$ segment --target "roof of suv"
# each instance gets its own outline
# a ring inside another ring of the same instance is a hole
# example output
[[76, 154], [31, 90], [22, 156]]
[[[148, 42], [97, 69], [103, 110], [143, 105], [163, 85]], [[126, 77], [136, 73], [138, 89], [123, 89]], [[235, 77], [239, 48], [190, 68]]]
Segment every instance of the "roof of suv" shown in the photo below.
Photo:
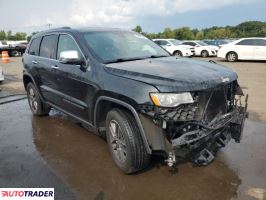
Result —
[[113, 31], [111, 32], [118, 31], [124, 31], [133, 32], [129, 30], [125, 30], [117, 28], [113, 28], [95, 27], [88, 27], [78, 28], [64, 27], [60, 27], [58, 28], [57, 28], [45, 30], [33, 36], [33, 38], [34, 38], [45, 35], [46, 34], [53, 33], [64, 32], [73, 33], [73, 34], [81, 32], [99, 32], [97, 31], [106, 32], [104, 31], [108, 32]]

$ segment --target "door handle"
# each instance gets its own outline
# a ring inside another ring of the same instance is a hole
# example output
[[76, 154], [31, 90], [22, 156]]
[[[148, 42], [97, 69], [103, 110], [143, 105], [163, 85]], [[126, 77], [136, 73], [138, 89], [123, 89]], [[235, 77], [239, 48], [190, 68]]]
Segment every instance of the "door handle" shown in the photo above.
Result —
[[38, 64], [39, 63], [35, 60], [32, 60], [33, 65], [34, 64]]
[[55, 65], [51, 65], [51, 68], [54, 69], [59, 69], [59, 67]]

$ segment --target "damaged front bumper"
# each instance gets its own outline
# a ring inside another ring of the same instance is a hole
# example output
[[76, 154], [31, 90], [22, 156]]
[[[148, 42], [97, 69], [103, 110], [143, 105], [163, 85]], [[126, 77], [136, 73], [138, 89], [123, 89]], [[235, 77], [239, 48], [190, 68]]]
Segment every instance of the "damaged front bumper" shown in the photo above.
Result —
[[[169, 166], [174, 166], [176, 162], [186, 160], [190, 161], [196, 165], [208, 165], [214, 158], [216, 153], [220, 148], [225, 147], [228, 142], [232, 139], [239, 143], [242, 137], [243, 130], [245, 119], [247, 116], [248, 96], [246, 96], [245, 102], [241, 102], [242, 91], [238, 91], [234, 89], [242, 90], [236, 87], [232, 88], [226, 86], [213, 91], [208, 92], [203, 95], [197, 95], [197, 104], [182, 106], [177, 109], [158, 109], [152, 112], [142, 109], [142, 113], [141, 120], [150, 145], [154, 151], [164, 152], [167, 158], [166, 161]], [[220, 100], [224, 97], [224, 101]]]

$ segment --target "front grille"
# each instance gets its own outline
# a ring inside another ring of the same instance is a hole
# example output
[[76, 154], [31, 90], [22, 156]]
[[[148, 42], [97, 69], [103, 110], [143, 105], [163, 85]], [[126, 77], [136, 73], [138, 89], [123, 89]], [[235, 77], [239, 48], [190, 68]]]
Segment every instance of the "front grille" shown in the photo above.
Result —
[[181, 105], [175, 108], [156, 108], [154, 117], [162, 119], [168, 121], [180, 122], [185, 121], [197, 121], [206, 123], [206, 124], [219, 115], [225, 114], [228, 110], [228, 102], [227, 100], [228, 86], [222, 86], [217, 88], [200, 92], [193, 93], [193, 96], [195, 103], [191, 104], [187, 104]]
[[220, 115], [226, 113], [228, 104], [227, 99], [228, 86], [223, 86], [208, 91], [202, 92], [199, 94], [198, 111], [197, 115], [198, 119], [196, 120], [200, 121], [209, 122], [218, 115]]

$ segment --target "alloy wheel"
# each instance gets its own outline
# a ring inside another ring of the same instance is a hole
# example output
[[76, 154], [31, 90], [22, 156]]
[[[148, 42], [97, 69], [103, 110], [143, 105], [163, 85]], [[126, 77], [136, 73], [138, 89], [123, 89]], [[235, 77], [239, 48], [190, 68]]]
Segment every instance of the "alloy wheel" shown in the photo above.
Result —
[[33, 88], [30, 88], [28, 92], [28, 98], [31, 109], [35, 112], [37, 112], [38, 108], [38, 104], [35, 92], [34, 92]]
[[125, 140], [125, 138], [120, 127], [120, 126], [117, 121], [113, 120], [111, 120], [109, 124], [109, 129], [111, 134], [110, 135], [110, 140], [112, 147], [112, 149], [116, 158], [121, 162], [124, 163], [126, 159], [127, 155], [127, 148]]

